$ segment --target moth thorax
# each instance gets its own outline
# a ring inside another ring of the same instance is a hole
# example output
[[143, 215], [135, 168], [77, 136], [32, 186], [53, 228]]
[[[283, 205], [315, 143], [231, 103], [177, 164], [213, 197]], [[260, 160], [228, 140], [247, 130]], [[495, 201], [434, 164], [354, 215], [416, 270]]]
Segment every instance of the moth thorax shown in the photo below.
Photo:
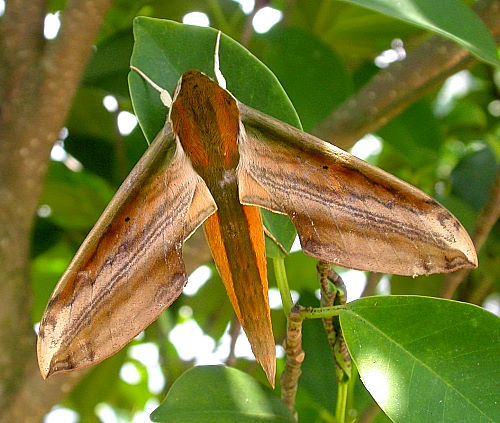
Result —
[[236, 179], [236, 170], [234, 169], [227, 169], [223, 171], [218, 183], [221, 188], [227, 187], [226, 186], [234, 183]]

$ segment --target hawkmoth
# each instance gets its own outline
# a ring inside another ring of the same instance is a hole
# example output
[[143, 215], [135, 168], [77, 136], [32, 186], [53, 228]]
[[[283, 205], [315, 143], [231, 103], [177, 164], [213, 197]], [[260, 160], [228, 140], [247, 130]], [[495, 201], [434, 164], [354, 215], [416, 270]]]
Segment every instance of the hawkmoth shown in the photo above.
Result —
[[330, 144], [241, 103], [225, 87], [225, 82], [218, 68], [218, 50], [216, 46], [215, 67], [216, 82], [196, 69], [183, 73], [172, 99], [166, 91], [156, 86], [170, 110], [165, 124], [151, 145], [126, 179], [80, 248], [52, 294], [41, 322], [38, 341], [38, 360], [43, 377], [95, 364], [119, 350], [160, 315], [180, 294], [187, 280], [182, 255], [182, 244], [201, 224], [236, 314], [271, 384], [275, 377], [275, 350], [267, 294], [267, 274], [263, 226], [259, 207], [287, 215], [296, 227], [303, 251], [318, 259], [349, 268], [413, 276], [438, 272], [450, 272], [462, 267], [476, 267], [477, 259], [474, 247], [465, 229], [449, 211], [420, 190]]

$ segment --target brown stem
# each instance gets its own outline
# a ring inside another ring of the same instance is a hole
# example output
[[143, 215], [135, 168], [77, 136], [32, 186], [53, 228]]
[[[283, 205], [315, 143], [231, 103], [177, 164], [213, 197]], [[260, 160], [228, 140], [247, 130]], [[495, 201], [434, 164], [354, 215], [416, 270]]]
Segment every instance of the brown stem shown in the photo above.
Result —
[[297, 421], [298, 419], [297, 414], [295, 411], [295, 399], [297, 391], [299, 378], [301, 374], [301, 366], [306, 354], [302, 349], [302, 319], [300, 315], [300, 308], [297, 304], [291, 310], [287, 318], [287, 333], [285, 345], [286, 359], [285, 368], [281, 377], [281, 399], [294, 414]]
[[[477, 252], [480, 250], [494, 225], [500, 216], [500, 170], [499, 170], [490, 192], [487, 202], [481, 211], [477, 219], [474, 232], [472, 239]], [[448, 275], [443, 285], [440, 296], [444, 298], [452, 298], [455, 291], [458, 286], [470, 271], [466, 269], [462, 269]]]
[[[319, 278], [321, 298], [320, 303], [321, 307], [328, 307], [333, 306], [336, 298], [337, 291], [329, 286], [329, 280], [330, 266], [327, 262], [319, 261], [317, 265], [317, 270]], [[322, 319], [323, 324], [332, 353], [334, 353], [334, 349], [337, 338], [334, 322], [334, 317]]]
[[[341, 105], [315, 128], [314, 134], [323, 139], [328, 140], [344, 150], [351, 148], [355, 142], [368, 133], [376, 131], [418, 99], [444, 82], [445, 79], [460, 70], [470, 67], [476, 60], [469, 52], [457, 44], [439, 36], [434, 36], [409, 53], [405, 61], [395, 63], [382, 70], [363, 88], [355, 95]], [[498, 43], [500, 36], [500, 2], [496, 0], [479, 0], [474, 4], [473, 8], [489, 29]]]
[[377, 404], [373, 404], [373, 405], [366, 409], [360, 418], [358, 423], [369, 423], [373, 422], [378, 415], [381, 411], [381, 410]]
[[376, 289], [380, 281], [384, 274], [380, 273], [370, 272], [368, 275], [367, 282], [365, 287], [361, 295], [361, 297], [365, 297], [374, 295], [376, 293]]
[[236, 363], [235, 348], [237, 339], [240, 332], [241, 326], [240, 322], [234, 314], [230, 326], [229, 333], [231, 340], [230, 347], [230, 351], [228, 356], [226, 360], [226, 365], [230, 366], [234, 366]]

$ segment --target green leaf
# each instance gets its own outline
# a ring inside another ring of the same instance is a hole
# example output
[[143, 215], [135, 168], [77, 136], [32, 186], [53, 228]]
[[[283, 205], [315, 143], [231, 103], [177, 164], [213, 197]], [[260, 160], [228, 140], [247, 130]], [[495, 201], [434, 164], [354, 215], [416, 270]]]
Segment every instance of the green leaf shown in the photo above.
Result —
[[151, 415], [151, 420], [157, 422], [194, 423], [227, 423], [282, 422], [296, 422], [284, 403], [267, 388], [256, 381], [250, 376], [236, 369], [219, 366], [199, 366], [191, 369], [184, 373], [172, 386], [164, 401]]
[[[275, 237], [286, 251], [289, 251], [295, 239], [296, 231], [292, 222], [288, 218], [284, 220], [282, 216], [261, 208], [263, 223], [265, 226]], [[282, 257], [284, 254], [282, 250], [276, 245], [274, 241], [270, 239], [266, 235], [266, 249], [268, 257]]]
[[82, 81], [84, 85], [98, 87], [119, 97], [128, 98], [129, 93], [127, 87], [127, 75], [129, 71], [129, 62], [133, 46], [133, 38], [129, 27], [125, 30], [117, 33], [100, 43], [88, 64]]
[[393, 295], [417, 295], [438, 296], [445, 277], [443, 274], [434, 274], [426, 276], [422, 276], [415, 278], [407, 276], [395, 275], [390, 275], [390, 293]]
[[51, 293], [58, 280], [70, 262], [74, 252], [67, 242], [61, 241], [52, 246], [53, 247], [39, 255], [30, 262], [30, 282], [33, 295], [33, 302], [31, 310], [32, 322], [40, 322], [44, 310], [46, 306]]
[[[300, 292], [313, 292], [318, 289], [317, 273], [316, 269], [317, 259], [310, 256], [306, 255], [301, 251], [296, 251], [285, 257], [285, 264], [288, 282], [290, 289]], [[276, 286], [275, 276], [272, 266], [268, 266], [270, 270], [269, 275], [270, 284]]]
[[[215, 43], [217, 31], [213, 29], [184, 25], [171, 21], [140, 17], [134, 20], [135, 44], [131, 63], [147, 74], [155, 83], [167, 89], [172, 93], [179, 79], [184, 72], [191, 69], [197, 69], [213, 77]], [[229, 91], [239, 100], [248, 105], [300, 128], [300, 121], [287, 95], [272, 72], [254, 56], [240, 45], [223, 34], [219, 51], [221, 70], [227, 81]], [[158, 93], [153, 89], [135, 72], [129, 74], [129, 82], [132, 101], [139, 123], [147, 139], [151, 142], [164, 124], [168, 110], [161, 103]], [[272, 216], [269, 211], [263, 210], [266, 221], [274, 221], [273, 225], [282, 229], [273, 234], [282, 245], [291, 245], [295, 236], [294, 226], [286, 216]], [[277, 250], [270, 245], [270, 256], [278, 254]]]
[[453, 213], [469, 233], [471, 235], [474, 231], [475, 224], [478, 213], [471, 205], [471, 204], [462, 198], [460, 198], [455, 195], [448, 195], [446, 196], [436, 196], [436, 199], [446, 208]]
[[343, 333], [351, 355], [359, 370], [360, 378], [383, 410], [395, 422], [451, 422], [500, 422], [500, 408], [497, 403], [500, 390], [500, 318], [474, 305], [433, 298], [408, 296], [363, 298], [348, 304], [346, 309], [340, 316]]
[[[319, 404], [331, 413], [334, 413], [335, 401], [337, 390], [337, 385], [335, 371], [335, 366], [333, 354], [329, 346], [325, 330], [322, 322], [318, 319], [303, 322], [303, 349], [305, 353], [305, 359], [301, 368], [302, 372], [299, 383], [300, 389], [307, 391], [310, 396]], [[301, 296], [300, 304], [318, 304], [317, 298], [311, 293], [307, 293]]]
[[[105, 108], [103, 104], [103, 100], [105, 93], [99, 88], [84, 86], [79, 89], [76, 94], [73, 105], [66, 124], [70, 136], [77, 136], [82, 139], [89, 138], [104, 140], [112, 143], [116, 137], [115, 134], [117, 130], [116, 116]], [[80, 148], [86, 147], [85, 145]]]
[[487, 200], [491, 186], [500, 167], [492, 151], [487, 147], [472, 153], [463, 158], [452, 171], [451, 176], [453, 184], [452, 193], [456, 195], [477, 210], [481, 209]]
[[345, 67], [340, 59], [330, 47], [308, 31], [296, 28], [277, 26], [267, 33], [258, 37], [264, 45], [262, 53], [262, 59], [276, 75], [290, 97], [300, 117], [306, 132], [312, 128], [324, 118], [336, 107], [347, 98], [351, 91], [351, 81]]
[[[466, 98], [457, 102], [449, 114], [445, 116], [444, 121], [453, 132], [457, 134], [459, 138], [464, 139], [464, 131], [468, 131], [475, 135], [479, 132], [484, 131], [488, 123], [487, 113], [482, 104], [477, 104], [479, 102]], [[473, 132], [472, 130], [477, 130]]]
[[31, 241], [31, 258], [32, 260], [39, 255], [44, 253], [55, 245], [65, 234], [63, 229], [44, 217], [37, 216], [34, 221], [34, 226]]
[[116, 114], [110, 113], [103, 105], [104, 92], [100, 89], [92, 88], [87, 86], [79, 89], [76, 95], [73, 106], [67, 120], [68, 135], [64, 142], [64, 147], [66, 151], [80, 161], [86, 170], [104, 178], [108, 181], [113, 181], [113, 177], [117, 167], [117, 152], [120, 138], [116, 121]]
[[430, 102], [426, 98], [412, 105], [399, 116], [392, 120], [377, 132], [384, 140], [405, 157], [410, 158], [412, 165], [418, 168], [435, 162], [438, 157], [438, 153], [440, 146], [443, 141], [443, 136], [433, 113]]
[[460, 44], [478, 58], [494, 66], [500, 65], [495, 41], [478, 16], [460, 1], [456, 0], [401, 0], [397, 1], [391, 0], [343, 0], [393, 17], [444, 36]]
[[85, 171], [74, 172], [69, 169], [62, 163], [52, 162], [48, 172], [47, 177], [40, 200], [40, 204], [46, 204], [50, 206], [52, 212], [48, 219], [65, 229], [87, 230], [95, 223], [106, 206], [113, 196], [113, 191], [103, 179]]
[[368, 9], [363, 9], [351, 4], [334, 1], [325, 1], [319, 2], [307, 0], [295, 0], [293, 8], [287, 8], [286, 12], [289, 25], [302, 28], [307, 28], [329, 45], [348, 62], [369, 61], [373, 63], [373, 58], [388, 47], [395, 38], [406, 40], [418, 37], [421, 30], [415, 27]]

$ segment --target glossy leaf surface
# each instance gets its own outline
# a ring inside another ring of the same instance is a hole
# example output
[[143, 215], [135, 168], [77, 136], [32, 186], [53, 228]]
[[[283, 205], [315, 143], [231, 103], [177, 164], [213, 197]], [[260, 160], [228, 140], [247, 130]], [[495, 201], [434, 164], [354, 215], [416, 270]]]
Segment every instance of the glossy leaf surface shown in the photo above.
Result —
[[495, 66], [499, 65], [498, 55], [495, 44], [493, 39], [478, 17], [460, 1], [454, 0], [402, 0], [396, 2], [392, 0], [343, 0], [351, 3], [377, 11], [442, 35], [460, 44], [477, 57]]
[[290, 412], [277, 396], [250, 376], [236, 369], [219, 366], [200, 366], [191, 369], [186, 372], [175, 382], [164, 401], [151, 415], [151, 420], [155, 422], [203, 423], [247, 423], [262, 422], [291, 423], [295, 421]]
[[499, 421], [498, 393], [500, 389], [500, 318], [476, 306], [452, 301], [425, 297], [394, 296], [390, 297], [369, 297], [349, 303], [346, 311], [341, 314], [340, 319], [347, 345], [364, 384], [386, 414], [395, 422], [475, 422], [482, 423]]

